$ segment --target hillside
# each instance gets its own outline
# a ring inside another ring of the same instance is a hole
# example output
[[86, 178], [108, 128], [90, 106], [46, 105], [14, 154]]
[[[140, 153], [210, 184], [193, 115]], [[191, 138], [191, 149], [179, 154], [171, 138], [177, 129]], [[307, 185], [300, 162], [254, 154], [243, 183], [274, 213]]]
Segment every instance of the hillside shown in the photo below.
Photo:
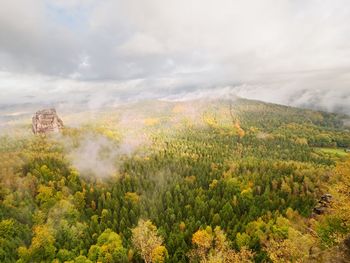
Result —
[[[1, 113], [0, 156], [0, 262], [311, 262], [347, 262], [350, 226], [350, 159], [346, 149], [350, 147], [350, 131], [344, 123], [348, 116], [302, 109], [244, 99], [216, 100], [170, 101], [149, 100], [91, 111], [57, 110], [65, 125], [62, 133], [36, 136], [32, 134], [30, 114], [15, 114], [7, 110]], [[321, 216], [312, 212], [322, 195], [330, 192], [333, 198]]]

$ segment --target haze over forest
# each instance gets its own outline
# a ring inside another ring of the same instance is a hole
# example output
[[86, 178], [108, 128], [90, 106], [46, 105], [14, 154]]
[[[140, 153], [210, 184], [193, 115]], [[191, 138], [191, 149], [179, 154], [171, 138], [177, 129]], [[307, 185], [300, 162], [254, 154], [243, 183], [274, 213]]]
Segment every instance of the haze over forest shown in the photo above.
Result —
[[0, 0], [0, 262], [7, 263], [252, 263], [349, 263], [350, 257], [350, 5], [348, 0], [84, 0]]
[[45, 103], [67, 107], [81, 103], [90, 108], [98, 108], [105, 104], [114, 105], [130, 100], [149, 98], [183, 99], [187, 96], [194, 97], [210, 96], [217, 94], [233, 93], [243, 97], [296, 106], [346, 113], [350, 112], [349, 66], [350, 46], [350, 8], [347, 0], [305, 1], [275, 0], [222, 1], [196, 0], [164, 1], [160, 0], [140, 1], [47, 0], [5, 1], [0, 4], [0, 105], [10, 105], [24, 103]]

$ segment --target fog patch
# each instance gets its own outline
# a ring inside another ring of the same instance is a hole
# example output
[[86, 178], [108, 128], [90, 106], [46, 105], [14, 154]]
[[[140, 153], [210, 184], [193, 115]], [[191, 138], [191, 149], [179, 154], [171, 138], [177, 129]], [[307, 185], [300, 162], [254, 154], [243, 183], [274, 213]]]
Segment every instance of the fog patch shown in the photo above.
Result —
[[194, 91], [188, 91], [180, 92], [180, 93], [167, 96], [165, 96], [160, 100], [171, 101], [175, 101], [179, 102], [198, 100], [210, 100], [225, 99], [234, 100], [238, 99], [237, 92], [234, 87], [230, 86], [225, 86], [223, 87], [219, 87], [208, 89], [210, 88], [202, 89], [198, 89]]
[[86, 138], [81, 142], [78, 148], [74, 149], [70, 155], [70, 158], [74, 167], [79, 171], [81, 175], [86, 176], [95, 176], [101, 178], [105, 178], [116, 172], [116, 170], [114, 162], [116, 154], [112, 148], [110, 142], [105, 138], [101, 136], [92, 137]]
[[141, 134], [138, 136], [135, 134], [123, 136], [120, 141], [116, 141], [99, 134], [89, 134], [84, 136], [78, 143], [78, 147], [74, 147], [71, 141], [66, 140], [65, 144], [71, 149], [68, 155], [73, 167], [77, 169], [81, 176], [89, 178], [104, 179], [114, 176], [119, 176], [119, 172], [123, 157], [130, 157], [138, 152], [141, 148], [149, 143], [149, 140]]

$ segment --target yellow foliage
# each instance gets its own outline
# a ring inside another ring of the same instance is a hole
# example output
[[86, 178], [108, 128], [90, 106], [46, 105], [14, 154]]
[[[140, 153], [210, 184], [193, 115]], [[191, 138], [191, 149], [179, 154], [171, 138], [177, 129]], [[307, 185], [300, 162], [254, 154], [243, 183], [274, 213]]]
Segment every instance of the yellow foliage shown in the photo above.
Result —
[[189, 252], [190, 262], [194, 261], [196, 262], [198, 261], [202, 263], [248, 263], [252, 262], [253, 252], [249, 250], [244, 247], [239, 251], [232, 250], [224, 232], [220, 227], [216, 227], [213, 232], [210, 226], [203, 230], [199, 230], [193, 234], [192, 238], [192, 242], [196, 247]]
[[183, 105], [178, 104], [174, 106], [172, 110], [173, 113], [179, 113], [184, 112], [185, 108]]
[[51, 198], [52, 198], [54, 194], [53, 192], [53, 188], [48, 186], [40, 185], [38, 189], [38, 193], [36, 197], [37, 200], [42, 203], [45, 202], [46, 202]]
[[253, 194], [252, 188], [249, 187], [241, 191], [241, 195], [244, 196], [248, 197], [252, 197], [252, 192]]
[[128, 262], [132, 262], [133, 260], [134, 254], [134, 250], [133, 249], [129, 249], [127, 254]]
[[206, 116], [203, 117], [203, 119], [204, 123], [205, 123], [209, 126], [213, 128], [219, 127], [218, 126], [218, 125], [217, 121], [215, 117], [206, 115]]
[[185, 181], [188, 183], [192, 184], [196, 181], [196, 177], [194, 176], [187, 176], [186, 178], [185, 176]]
[[[342, 222], [343, 226], [349, 229], [350, 227], [350, 167], [350, 159], [345, 160], [347, 161], [342, 162], [338, 162], [334, 172], [333, 180], [329, 190], [333, 197], [331, 204], [329, 208], [329, 213], [334, 217], [339, 218]], [[348, 236], [340, 233], [334, 233], [338, 242], [341, 242]]]
[[157, 263], [164, 263], [166, 259], [168, 256], [168, 252], [165, 246], [161, 245], [154, 248], [152, 252], [152, 262]]
[[138, 203], [140, 199], [140, 197], [137, 193], [133, 192], [129, 192], [125, 193], [125, 199], [130, 201], [134, 203]]
[[242, 129], [238, 120], [236, 120], [236, 123], [235, 121], [234, 126], [238, 136], [240, 137], [238, 138], [243, 138], [245, 135], [245, 131]]
[[295, 141], [296, 144], [303, 145], [308, 145], [308, 142], [306, 138], [296, 138]]
[[275, 239], [271, 239], [266, 243], [266, 247], [265, 249], [269, 256], [272, 262], [294, 262], [298, 263], [304, 262], [308, 259], [311, 248], [315, 243], [315, 239], [311, 235], [307, 234], [303, 234], [297, 230], [289, 226], [288, 231], [288, 238], [283, 240]]
[[212, 189], [216, 187], [218, 183], [218, 180], [214, 179], [210, 184], [209, 187]]
[[[165, 252], [163, 248], [156, 249], [162, 245], [163, 241], [162, 237], [158, 235], [156, 226], [152, 224], [151, 220], [144, 221], [146, 220], [140, 220], [137, 226], [132, 231], [132, 243], [134, 247], [138, 250], [141, 256], [145, 262], [152, 262], [152, 258], [156, 255], [159, 260], [160, 255], [164, 255]], [[166, 254], [167, 256], [167, 251]], [[159, 261], [162, 262], [164, 261]]]
[[179, 228], [182, 233], [186, 228], [186, 225], [183, 221], [179, 224]]
[[193, 234], [192, 239], [192, 244], [196, 245], [199, 247], [208, 249], [208, 247], [209, 249], [213, 240], [213, 237], [211, 233], [208, 232], [210, 231], [204, 230], [199, 230]]
[[55, 239], [53, 234], [53, 230], [47, 225], [38, 225], [33, 228], [33, 232], [34, 234], [31, 243], [30, 247], [28, 249], [24, 247], [19, 247], [18, 250], [19, 256], [26, 262], [32, 262], [31, 259], [35, 258], [37, 259], [53, 258], [55, 254], [56, 249], [54, 245]]
[[211, 167], [212, 171], [217, 171], [218, 169], [218, 165], [214, 163], [211, 163]]
[[144, 120], [144, 124], [147, 126], [153, 126], [157, 125], [160, 121], [159, 118], [147, 118]]

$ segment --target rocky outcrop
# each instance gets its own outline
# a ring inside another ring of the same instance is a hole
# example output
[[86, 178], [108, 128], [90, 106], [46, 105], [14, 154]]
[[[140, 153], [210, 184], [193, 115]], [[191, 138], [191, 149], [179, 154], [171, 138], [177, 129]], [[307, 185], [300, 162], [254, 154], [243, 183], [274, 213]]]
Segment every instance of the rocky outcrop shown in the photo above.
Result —
[[323, 194], [320, 199], [314, 208], [313, 211], [315, 214], [319, 215], [324, 213], [328, 207], [332, 199], [333, 198], [331, 194]]
[[32, 129], [34, 134], [44, 134], [52, 132], [59, 132], [64, 126], [62, 121], [58, 116], [55, 109], [53, 108], [51, 109], [44, 109], [36, 112], [35, 114], [32, 118]]

